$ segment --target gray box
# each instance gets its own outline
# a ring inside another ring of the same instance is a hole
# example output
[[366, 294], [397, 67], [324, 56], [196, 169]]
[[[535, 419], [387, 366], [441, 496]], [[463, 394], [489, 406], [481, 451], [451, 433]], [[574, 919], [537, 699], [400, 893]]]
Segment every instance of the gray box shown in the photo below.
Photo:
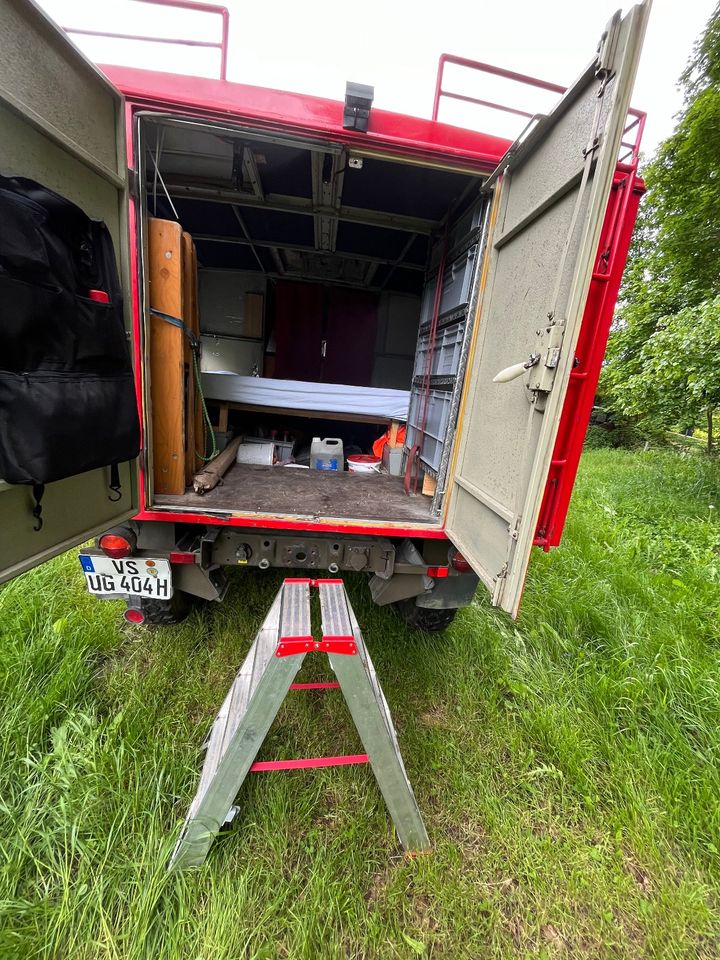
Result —
[[382, 464], [389, 474], [393, 476], [402, 476], [403, 447], [399, 446], [392, 448], [385, 444], [382, 454]]

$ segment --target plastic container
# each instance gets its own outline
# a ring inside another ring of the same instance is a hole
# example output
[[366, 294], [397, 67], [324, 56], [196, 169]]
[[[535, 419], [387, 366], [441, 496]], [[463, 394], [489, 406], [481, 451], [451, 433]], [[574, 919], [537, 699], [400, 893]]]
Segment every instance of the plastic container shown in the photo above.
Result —
[[[443, 278], [439, 309], [439, 317], [452, 311], [466, 308], [470, 298], [477, 248], [476, 244], [451, 263], [446, 265]], [[425, 286], [421, 305], [420, 328], [432, 321], [437, 272]]]
[[[430, 389], [428, 397], [425, 429], [420, 454], [420, 461], [433, 471], [439, 471], [443, 447], [448, 438], [448, 427], [450, 418], [452, 391], [445, 391]], [[408, 418], [408, 431], [405, 446], [409, 450], [420, 438], [420, 423], [422, 415], [422, 392], [412, 393]]]
[[331, 471], [344, 471], [344, 455], [342, 438], [322, 438], [315, 437], [312, 442], [311, 448], [310, 465], [312, 469]]
[[[449, 376], [456, 375], [459, 369], [461, 352], [465, 330], [465, 319], [437, 330], [431, 368], [429, 372], [429, 376]], [[429, 331], [421, 333], [418, 342], [413, 376], [425, 375], [429, 351]]]
[[401, 476], [403, 472], [402, 468], [403, 450], [402, 446], [391, 448], [386, 444], [383, 448], [382, 455], [382, 462], [383, 466], [391, 476]]
[[264, 465], [268, 465], [272, 466], [275, 460], [275, 444], [271, 441], [258, 442], [244, 442], [239, 445], [237, 455], [236, 462], [241, 464]]
[[294, 440], [281, 440], [258, 437], [243, 436], [243, 444], [263, 444], [272, 443], [275, 448], [275, 455], [277, 462], [284, 463], [291, 459], [294, 445]]
[[348, 469], [350, 473], [376, 474], [380, 472], [381, 463], [381, 459], [373, 455], [357, 454], [348, 456]]

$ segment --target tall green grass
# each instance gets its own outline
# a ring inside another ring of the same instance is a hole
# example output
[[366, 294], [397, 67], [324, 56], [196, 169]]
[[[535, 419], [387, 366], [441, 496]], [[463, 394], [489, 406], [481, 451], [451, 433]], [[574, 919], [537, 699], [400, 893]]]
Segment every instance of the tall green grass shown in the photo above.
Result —
[[[479, 597], [443, 637], [410, 633], [388, 612], [370, 605], [362, 578], [349, 579], [350, 591], [399, 730], [401, 746], [434, 845], [431, 854], [413, 860], [402, 856], [369, 769], [363, 767], [253, 776], [242, 790], [236, 828], [217, 841], [203, 870], [180, 876], [165, 873], [167, 858], [196, 785], [200, 744], [281, 578], [239, 572], [225, 606], [195, 612], [183, 627], [150, 632], [121, 625], [118, 606], [85, 595], [74, 555], [60, 558], [8, 585], [0, 596], [0, 958], [124, 958], [341, 958], [720, 957], [720, 635], [720, 492], [717, 465], [675, 454], [592, 451], [584, 461], [563, 547], [549, 555], [535, 554], [519, 623], [513, 624]], [[267, 757], [357, 751], [356, 736], [337, 693], [291, 693], [261, 755]], [[306, 677], [323, 677], [322, 659], [307, 658]]]

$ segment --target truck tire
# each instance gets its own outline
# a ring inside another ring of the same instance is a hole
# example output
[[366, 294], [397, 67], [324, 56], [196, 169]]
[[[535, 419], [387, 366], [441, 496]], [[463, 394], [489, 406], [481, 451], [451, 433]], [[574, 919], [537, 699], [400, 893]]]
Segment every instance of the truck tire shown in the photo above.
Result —
[[430, 632], [442, 632], [452, 623], [457, 612], [456, 608], [446, 609], [438, 609], [418, 607], [415, 602], [415, 597], [394, 602], [394, 607], [405, 624], [412, 629]]
[[190, 595], [181, 591], [175, 591], [171, 599], [167, 600], [161, 600], [149, 598], [137, 598], [135, 606], [144, 614], [144, 626], [169, 626], [178, 624], [185, 620], [189, 614], [192, 606]]

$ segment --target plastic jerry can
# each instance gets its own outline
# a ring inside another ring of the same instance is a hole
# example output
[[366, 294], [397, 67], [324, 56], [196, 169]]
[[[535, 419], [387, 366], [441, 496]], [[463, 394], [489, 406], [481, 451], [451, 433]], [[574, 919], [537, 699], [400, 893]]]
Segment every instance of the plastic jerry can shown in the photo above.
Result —
[[344, 452], [342, 439], [336, 438], [320, 438], [316, 437], [312, 439], [311, 450], [311, 469], [334, 471], [344, 471]]

